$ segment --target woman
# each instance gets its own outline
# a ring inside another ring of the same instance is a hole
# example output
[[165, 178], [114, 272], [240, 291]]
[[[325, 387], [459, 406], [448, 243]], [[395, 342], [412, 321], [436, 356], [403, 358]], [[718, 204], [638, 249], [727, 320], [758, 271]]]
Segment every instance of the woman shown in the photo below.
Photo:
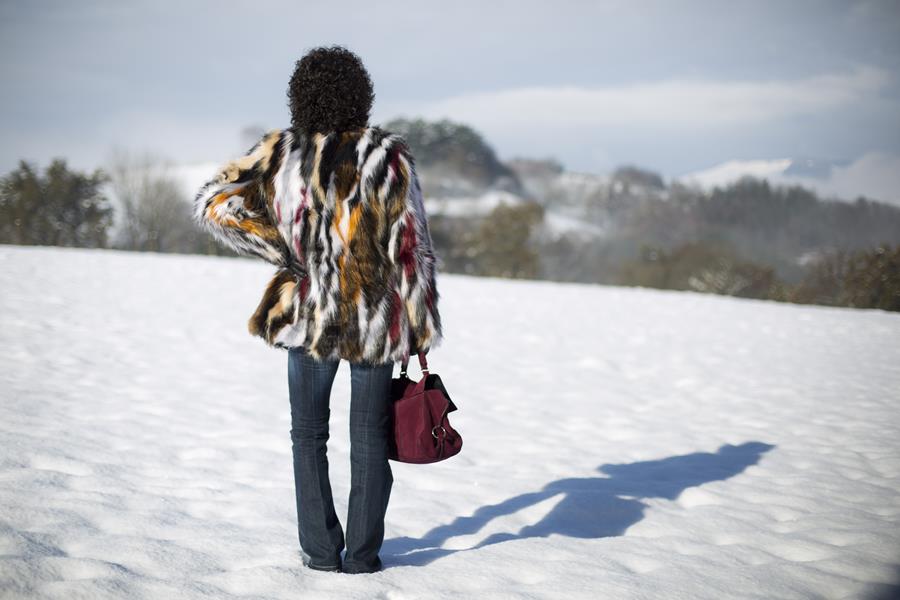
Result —
[[[367, 123], [375, 95], [370, 78], [359, 57], [342, 46], [316, 47], [297, 62], [288, 89], [292, 127], [269, 132], [243, 157], [226, 164], [199, 192], [194, 203], [194, 221], [237, 252], [262, 258], [278, 267], [249, 323], [249, 330], [273, 347], [288, 349], [288, 374], [299, 541], [303, 565], [313, 569], [357, 573], [381, 571], [379, 552], [384, 538], [384, 521], [393, 480], [388, 458], [389, 393], [394, 362], [438, 346], [442, 340], [434, 252], [413, 157], [403, 138]], [[350, 428], [351, 446], [351, 479], [346, 538], [334, 508], [326, 458], [330, 392], [340, 359], [349, 361], [351, 372]]]

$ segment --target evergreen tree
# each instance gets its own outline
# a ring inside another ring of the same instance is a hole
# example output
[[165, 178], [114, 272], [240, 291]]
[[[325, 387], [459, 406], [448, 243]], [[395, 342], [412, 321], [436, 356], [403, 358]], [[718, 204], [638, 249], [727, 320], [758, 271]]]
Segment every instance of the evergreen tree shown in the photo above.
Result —
[[113, 210], [101, 189], [108, 180], [107, 175], [98, 169], [91, 175], [69, 170], [64, 159], [54, 159], [42, 175], [33, 165], [21, 160], [19, 167], [0, 180], [0, 242], [24, 245], [43, 245], [93, 247], [107, 247], [109, 229], [112, 224]]

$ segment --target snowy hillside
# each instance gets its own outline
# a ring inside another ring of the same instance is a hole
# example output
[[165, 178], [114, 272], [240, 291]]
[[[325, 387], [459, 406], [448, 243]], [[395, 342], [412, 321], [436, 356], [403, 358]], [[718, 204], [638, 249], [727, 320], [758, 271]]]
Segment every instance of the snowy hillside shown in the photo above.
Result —
[[[486, 216], [499, 205], [516, 206], [527, 201], [513, 193], [500, 190], [488, 190], [479, 195], [471, 197], [426, 198], [424, 202], [429, 215], [442, 215], [458, 217]], [[558, 238], [564, 236], [578, 236], [589, 239], [601, 237], [607, 233], [604, 228], [577, 217], [575, 211], [545, 208], [542, 227], [544, 235], [550, 238]]]
[[785, 173], [793, 164], [793, 159], [776, 159], [772, 160], [734, 160], [725, 162], [704, 170], [688, 174], [678, 178], [684, 183], [695, 183], [703, 187], [725, 186], [745, 176], [751, 176], [762, 179], [779, 180], [785, 177]]
[[797, 185], [814, 190], [823, 196], [851, 200], [861, 196], [900, 206], [900, 156], [880, 153], [869, 153], [852, 162], [789, 158], [752, 160], [731, 160], [706, 169], [683, 175], [675, 179], [685, 183], [692, 183], [708, 188], [718, 186], [723, 187], [745, 176], [766, 179], [777, 185]]
[[[900, 547], [900, 315], [876, 311], [809, 307], [678, 292], [440, 275], [447, 340], [428, 357], [460, 410], [451, 417], [466, 441], [461, 454], [436, 465], [392, 464], [395, 481], [388, 513], [383, 572], [366, 575], [315, 572], [302, 567], [297, 548], [290, 447], [286, 352], [268, 348], [244, 327], [273, 268], [249, 259], [143, 254], [96, 250], [2, 246], [0, 336], [0, 598], [353, 598], [770, 599], [892, 597]], [[349, 364], [343, 362], [334, 381], [329, 459], [338, 514], [345, 524], [349, 482]]]

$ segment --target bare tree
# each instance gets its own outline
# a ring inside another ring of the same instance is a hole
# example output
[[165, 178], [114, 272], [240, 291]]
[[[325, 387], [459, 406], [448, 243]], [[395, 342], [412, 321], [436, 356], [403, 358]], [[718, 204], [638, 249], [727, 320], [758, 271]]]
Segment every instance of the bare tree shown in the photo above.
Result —
[[189, 201], [172, 171], [172, 166], [170, 162], [149, 152], [135, 153], [119, 148], [113, 151], [108, 170], [111, 180], [113, 194], [118, 203], [119, 220], [115, 246], [122, 249], [163, 252], [192, 252], [198, 248], [199, 236], [191, 222]]

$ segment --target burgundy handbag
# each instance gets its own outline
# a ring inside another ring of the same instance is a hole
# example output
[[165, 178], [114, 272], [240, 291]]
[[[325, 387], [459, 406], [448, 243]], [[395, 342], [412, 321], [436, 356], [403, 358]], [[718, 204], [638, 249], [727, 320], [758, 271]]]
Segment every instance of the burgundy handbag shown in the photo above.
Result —
[[408, 356], [402, 362], [399, 377], [392, 379], [390, 416], [392, 434], [389, 438], [389, 458], [399, 462], [421, 464], [432, 463], [444, 460], [461, 452], [462, 438], [449, 422], [448, 413], [457, 410], [448, 393], [439, 375], [430, 373], [424, 353], [419, 351], [418, 358], [423, 375], [417, 383], [407, 376]]

